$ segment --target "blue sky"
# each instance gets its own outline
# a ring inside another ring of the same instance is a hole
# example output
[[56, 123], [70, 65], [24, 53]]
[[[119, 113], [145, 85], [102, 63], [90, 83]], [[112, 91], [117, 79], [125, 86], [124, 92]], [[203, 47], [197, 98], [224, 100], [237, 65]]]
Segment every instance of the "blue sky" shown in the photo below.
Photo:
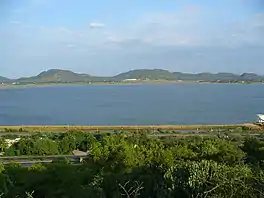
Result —
[[260, 0], [223, 0], [219, 1], [205, 0], [186, 0], [182, 1], [168, 0], [107, 0], [103, 1], [85, 0], [0, 0], [0, 76], [14, 77], [35, 75], [44, 70], [54, 68], [69, 69], [73, 71], [95, 75], [112, 75], [132, 69], [147, 68], [161, 68], [176, 71], [196, 73], [201, 72], [232, 72], [236, 73], [253, 72], [264, 74], [264, 3]]

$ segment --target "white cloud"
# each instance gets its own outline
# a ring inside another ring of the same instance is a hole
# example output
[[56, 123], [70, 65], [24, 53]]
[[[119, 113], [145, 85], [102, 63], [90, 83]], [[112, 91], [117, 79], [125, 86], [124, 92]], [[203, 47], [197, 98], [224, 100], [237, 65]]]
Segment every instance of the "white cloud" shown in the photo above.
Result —
[[105, 26], [105, 24], [96, 22], [93, 22], [89, 24], [89, 27], [92, 28], [97, 29], [106, 27]]
[[199, 56], [204, 56], [206, 54], [198, 52], [197, 52], [195, 53], [194, 54], [194, 55]]
[[15, 20], [10, 21], [11, 24], [21, 24], [21, 21]]
[[74, 48], [76, 46], [72, 44], [67, 44], [67, 47], [70, 48]]
[[58, 27], [57, 30], [62, 32], [69, 33], [71, 34], [72, 32], [73, 31], [65, 27]]
[[109, 36], [108, 38], [107, 36], [107, 41], [114, 42], [119, 42], [119, 40], [113, 37]]
[[[105, 27], [103, 23], [94, 22], [90, 23], [89, 28], [79, 29], [70, 29], [66, 27], [42, 27], [38, 30], [35, 30], [35, 37], [47, 42], [51, 45], [58, 43], [69, 43], [75, 46], [89, 47], [108, 48], [115, 45], [117, 45], [123, 49], [142, 45], [169, 46], [191, 46], [195, 47], [200, 46], [215, 46], [236, 47], [249, 44], [254, 45], [264, 44], [263, 40], [264, 34], [264, 23], [261, 19], [263, 18], [264, 14], [256, 16], [250, 19], [225, 26], [212, 27], [212, 28], [205, 24], [201, 17], [200, 12], [189, 13], [189, 12], [175, 13], [156, 13], [143, 16], [142, 20], [134, 23], [129, 26], [113, 30]], [[91, 31], [90, 28], [105, 28], [104, 32]], [[14, 24], [18, 24], [20, 21], [13, 21]], [[28, 35], [27, 30], [23, 34]], [[187, 19], [182, 18], [187, 15]]]
[[186, 44], [189, 43], [189, 40], [182, 40], [178, 43], [182, 44]]
[[[243, 52], [247, 47], [258, 46], [264, 46], [264, 14], [253, 17], [253, 18], [227, 25], [216, 25], [208, 24], [201, 15], [200, 11], [188, 11], [179, 13], [151, 13], [140, 17], [131, 24], [126, 24], [125, 26], [114, 29], [102, 23], [94, 22], [83, 28], [75, 29], [67, 27], [41, 27], [34, 26], [30, 27], [30, 32], [24, 21], [21, 25], [15, 27], [11, 26], [9, 31], [2, 31], [4, 27], [0, 27], [0, 35], [3, 40], [4, 44], [2, 48], [5, 54], [9, 52], [10, 62], [15, 65], [36, 65], [40, 64], [43, 69], [47, 65], [50, 67], [60, 67], [68, 65], [69, 67], [79, 67], [85, 71], [100, 72], [114, 73], [117, 71], [124, 71], [129, 68], [162, 67], [165, 65], [170, 69], [176, 71], [182, 70], [191, 71], [206, 71], [210, 70], [209, 64], [213, 70], [215, 65], [221, 68], [221, 63], [231, 62], [234, 68], [238, 65], [242, 65], [245, 69], [247, 64], [251, 66], [263, 64], [264, 62], [260, 55], [264, 51], [259, 49], [247, 50], [247, 53]], [[96, 31], [92, 29], [100, 29], [101, 27], [102, 31]], [[34, 68], [37, 73], [40, 68]], [[223, 71], [229, 68], [230, 64]], [[237, 48], [237, 51], [231, 48]], [[14, 21], [14, 24], [19, 24]], [[195, 9], [191, 7], [190, 10]]]

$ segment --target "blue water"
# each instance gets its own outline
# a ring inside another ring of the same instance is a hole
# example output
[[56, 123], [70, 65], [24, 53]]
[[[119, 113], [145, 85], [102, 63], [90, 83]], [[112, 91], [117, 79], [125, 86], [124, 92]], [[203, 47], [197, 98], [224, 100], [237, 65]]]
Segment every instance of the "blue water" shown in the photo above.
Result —
[[264, 113], [264, 85], [214, 84], [177, 84], [173, 85], [100, 85], [78, 86], [36, 87], [21, 89], [0, 89], [0, 125], [106, 125], [134, 125], [179, 124], [227, 124], [251, 122], [256, 121], [256, 114], [260, 113]]

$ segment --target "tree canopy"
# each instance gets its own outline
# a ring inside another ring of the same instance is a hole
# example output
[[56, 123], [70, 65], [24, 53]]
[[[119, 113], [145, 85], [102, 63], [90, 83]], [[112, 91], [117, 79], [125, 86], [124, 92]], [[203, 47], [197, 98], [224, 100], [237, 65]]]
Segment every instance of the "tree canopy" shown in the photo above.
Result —
[[264, 148], [264, 142], [256, 138], [248, 137], [239, 142], [218, 137], [170, 137], [171, 142], [164, 139], [147, 137], [144, 133], [131, 135], [114, 134], [93, 134], [68, 132], [70, 133], [46, 135], [35, 135], [28, 137], [23, 137], [16, 143], [9, 147], [1, 140], [1, 149], [7, 156], [28, 155], [57, 155], [70, 154], [73, 150], [88, 151], [88, 158], [79, 164], [73, 164], [69, 161], [55, 161], [49, 164], [37, 164], [27, 167], [12, 163], [0, 166], [0, 191], [3, 197], [20, 197], [53, 198], [62, 197], [66, 198], [77, 197], [95, 197], [108, 198], [131, 197], [171, 198], [178, 197], [188, 198], [195, 197], [227, 197], [250, 197], [255, 198], [264, 197]]

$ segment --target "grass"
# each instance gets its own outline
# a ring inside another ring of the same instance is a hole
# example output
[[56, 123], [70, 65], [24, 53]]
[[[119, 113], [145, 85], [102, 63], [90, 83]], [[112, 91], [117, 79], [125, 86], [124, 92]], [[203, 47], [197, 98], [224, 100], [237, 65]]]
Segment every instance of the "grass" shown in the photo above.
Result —
[[42, 132], [52, 132], [73, 131], [104, 131], [123, 130], [127, 131], [144, 130], [178, 130], [198, 130], [231, 129], [236, 129], [240, 127], [241, 127], [242, 130], [254, 130], [261, 129], [257, 126], [252, 124], [235, 124], [233, 125], [155, 125], [133, 126], [81, 126], [77, 126], [57, 125], [59, 126], [54, 125], [50, 125], [46, 126], [42, 125], [26, 126], [0, 126], [0, 131], [7, 132], [33, 132], [37, 131]]

